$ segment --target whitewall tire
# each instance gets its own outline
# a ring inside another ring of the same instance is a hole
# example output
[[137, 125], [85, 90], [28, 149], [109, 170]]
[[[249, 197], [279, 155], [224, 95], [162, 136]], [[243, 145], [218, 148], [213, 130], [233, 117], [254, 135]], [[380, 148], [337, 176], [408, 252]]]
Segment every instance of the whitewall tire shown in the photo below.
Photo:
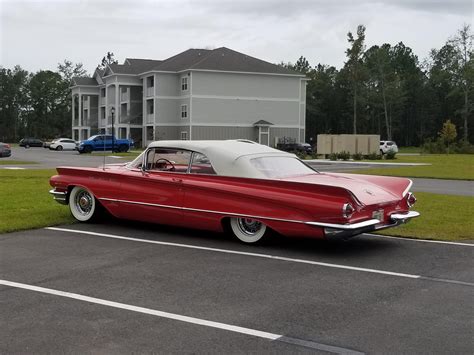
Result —
[[255, 243], [261, 240], [265, 236], [267, 229], [266, 225], [259, 221], [254, 219], [248, 218], [230, 218], [230, 226], [235, 236], [241, 241], [245, 243]]
[[95, 216], [97, 208], [97, 203], [95, 198], [93, 194], [87, 189], [83, 187], [75, 186], [72, 190], [69, 196], [69, 204], [70, 210], [74, 218], [81, 222], [86, 222], [92, 220]]

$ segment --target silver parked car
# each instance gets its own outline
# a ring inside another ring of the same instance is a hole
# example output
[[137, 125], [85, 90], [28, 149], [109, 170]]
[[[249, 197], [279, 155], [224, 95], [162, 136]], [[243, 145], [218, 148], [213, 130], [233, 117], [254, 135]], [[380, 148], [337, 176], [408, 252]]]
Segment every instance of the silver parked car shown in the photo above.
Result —
[[382, 155], [388, 153], [389, 151], [394, 153], [398, 153], [398, 147], [396, 143], [392, 141], [380, 141], [380, 152]]
[[0, 157], [7, 157], [11, 156], [11, 148], [9, 144], [0, 142]]

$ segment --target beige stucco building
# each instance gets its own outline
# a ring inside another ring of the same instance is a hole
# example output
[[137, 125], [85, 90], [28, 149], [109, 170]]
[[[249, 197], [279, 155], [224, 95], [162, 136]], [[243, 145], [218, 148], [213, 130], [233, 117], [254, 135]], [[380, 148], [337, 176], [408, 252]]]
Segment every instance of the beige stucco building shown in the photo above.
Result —
[[164, 60], [126, 59], [123, 64], [110, 64], [103, 70], [96, 70], [92, 78], [74, 78], [71, 89], [73, 98], [72, 133], [74, 139], [81, 140], [100, 132], [112, 133], [112, 108], [114, 108], [114, 134], [120, 138], [132, 138], [141, 146], [154, 140], [171, 139], [248, 139], [273, 146], [282, 138], [303, 142], [305, 136], [306, 82], [305, 76], [287, 69], [226, 48], [212, 49], [191, 49]]

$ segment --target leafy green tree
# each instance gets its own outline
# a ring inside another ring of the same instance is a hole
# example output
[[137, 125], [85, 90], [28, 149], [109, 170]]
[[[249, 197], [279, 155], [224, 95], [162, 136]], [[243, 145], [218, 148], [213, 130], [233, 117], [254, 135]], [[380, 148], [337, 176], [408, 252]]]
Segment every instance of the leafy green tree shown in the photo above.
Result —
[[21, 68], [20, 66], [15, 66], [13, 70], [0, 67], [0, 141], [17, 142], [22, 133], [22, 122], [25, 118], [29, 93], [28, 92], [28, 82], [30, 78], [29, 73]]
[[87, 71], [83, 68], [83, 64], [82, 63], [78, 63], [74, 64], [73, 62], [66, 59], [61, 63], [58, 63], [58, 71], [61, 76], [66, 82], [70, 83], [73, 77], [84, 77], [88, 76], [88, 75]]
[[101, 62], [97, 67], [99, 69], [104, 70], [108, 64], [117, 64], [118, 62], [114, 57], [114, 53], [112, 52], [107, 52], [107, 53], [103, 58]]
[[300, 72], [304, 74], [308, 73], [311, 69], [311, 67], [308, 61], [305, 57], [301, 56], [293, 67], [293, 69]]
[[450, 143], [451, 143], [456, 139], [457, 135], [456, 126], [449, 120], [447, 120], [443, 125], [442, 129], [439, 133], [439, 135], [444, 142], [447, 146], [447, 152], [449, 155], [449, 149]]
[[461, 91], [463, 96], [464, 105], [461, 111], [463, 119], [463, 139], [468, 142], [468, 119], [472, 109], [469, 98], [470, 94], [473, 90], [474, 80], [474, 52], [473, 44], [474, 36], [471, 31], [470, 25], [464, 24], [455, 37], [448, 41], [448, 44], [452, 46], [454, 54], [453, 61], [451, 62], [451, 66], [448, 70], [452, 71], [452, 75], [457, 89]]
[[374, 46], [368, 49], [364, 54], [364, 60], [370, 74], [370, 82], [371, 80], [373, 90], [378, 92], [382, 99], [383, 109], [385, 120], [386, 134], [387, 140], [392, 140], [391, 128], [391, 121], [389, 118], [387, 100], [387, 83], [391, 82], [394, 78], [394, 72], [390, 62], [390, 50], [391, 48], [389, 44], [384, 44], [382, 47]]
[[64, 97], [64, 81], [59, 73], [50, 71], [39, 71], [31, 77], [29, 84], [29, 90], [30, 94], [29, 101], [30, 110], [26, 121], [26, 131], [30, 135], [42, 138], [48, 138], [65, 134], [70, 131], [70, 112], [68, 109], [68, 103]]
[[350, 46], [346, 51], [346, 55], [348, 59], [345, 64], [345, 68], [348, 72], [352, 87], [353, 105], [353, 133], [357, 135], [357, 117], [358, 95], [365, 76], [362, 59], [365, 49], [365, 26], [359, 25], [357, 28], [357, 38], [354, 38], [353, 34], [349, 31], [347, 35]]

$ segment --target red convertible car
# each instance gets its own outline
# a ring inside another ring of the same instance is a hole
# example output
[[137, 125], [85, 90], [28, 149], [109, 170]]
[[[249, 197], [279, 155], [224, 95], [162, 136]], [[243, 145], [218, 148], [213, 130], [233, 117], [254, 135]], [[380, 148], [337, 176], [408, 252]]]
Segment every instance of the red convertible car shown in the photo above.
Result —
[[126, 164], [114, 164], [96, 168], [58, 167], [58, 174], [50, 178], [51, 192], [57, 202], [69, 205], [72, 214], [78, 221], [87, 222], [95, 217], [100, 209], [104, 209], [114, 216], [120, 218], [217, 231], [222, 231], [227, 227], [242, 241], [248, 243], [258, 242], [270, 229], [286, 236], [305, 236], [319, 238], [346, 238], [363, 233], [399, 225], [420, 214], [409, 210], [417, 200], [409, 190], [413, 182], [404, 178], [328, 173], [321, 173], [313, 169], [294, 155], [246, 140], [228, 140], [224, 141], [159, 141], [151, 143], [146, 150], [133, 161]]

